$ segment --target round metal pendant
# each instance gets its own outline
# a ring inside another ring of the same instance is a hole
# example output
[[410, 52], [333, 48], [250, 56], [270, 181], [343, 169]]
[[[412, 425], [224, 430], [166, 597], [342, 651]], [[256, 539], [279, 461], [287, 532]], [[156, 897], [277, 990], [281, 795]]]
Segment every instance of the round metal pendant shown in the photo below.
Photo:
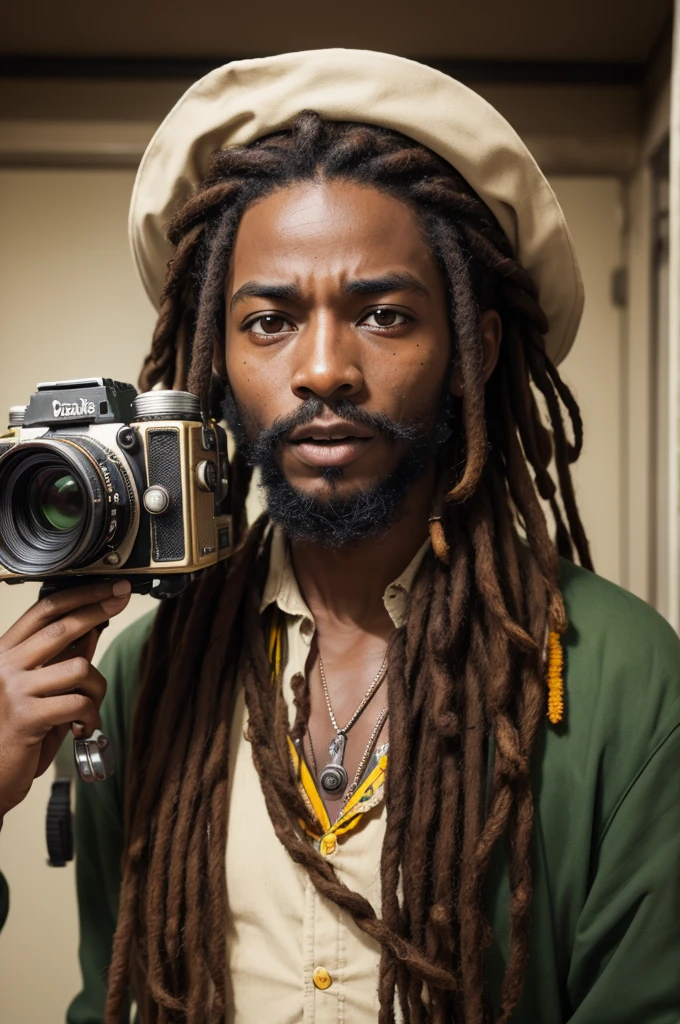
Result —
[[332, 796], [344, 791], [348, 783], [348, 776], [346, 770], [340, 765], [331, 765], [324, 766], [319, 775], [319, 782], [322, 789], [327, 795]]

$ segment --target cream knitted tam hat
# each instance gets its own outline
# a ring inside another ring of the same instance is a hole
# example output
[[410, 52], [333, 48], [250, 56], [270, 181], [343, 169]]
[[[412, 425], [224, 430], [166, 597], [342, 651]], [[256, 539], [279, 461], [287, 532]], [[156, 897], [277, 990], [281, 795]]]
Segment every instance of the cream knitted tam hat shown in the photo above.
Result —
[[380, 52], [340, 49], [324, 49], [233, 62], [210, 72], [185, 93], [159, 127], [142, 158], [132, 194], [129, 229], [134, 259], [149, 297], [158, 306], [167, 264], [173, 250], [165, 235], [170, 220], [205, 174], [214, 150], [247, 144], [262, 136], [289, 126], [299, 112], [309, 108], [328, 120], [365, 122], [393, 129], [429, 147], [457, 169], [496, 216], [522, 265], [529, 271], [539, 291], [539, 300], [551, 326], [546, 339], [548, 354], [556, 364], [566, 356], [574, 340], [583, 308], [583, 288], [573, 244], [557, 199], [525, 145], [505, 119], [479, 95], [449, 76], [413, 61]]

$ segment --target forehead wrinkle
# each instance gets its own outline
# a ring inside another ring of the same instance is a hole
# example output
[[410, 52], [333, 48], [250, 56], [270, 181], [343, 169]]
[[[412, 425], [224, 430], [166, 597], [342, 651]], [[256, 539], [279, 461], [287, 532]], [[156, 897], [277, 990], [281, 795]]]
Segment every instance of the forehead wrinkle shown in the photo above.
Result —
[[[398, 200], [362, 186], [313, 183], [279, 191], [259, 202], [245, 212], [237, 237], [234, 256], [238, 257], [239, 271], [255, 281], [296, 282], [298, 293], [266, 293], [273, 297], [301, 301], [304, 295], [308, 301], [319, 286], [338, 295], [347, 296], [406, 290], [431, 298], [438, 289], [432, 278], [432, 259], [412, 211]], [[368, 209], [356, 205], [354, 197], [357, 193], [364, 198], [368, 192], [372, 201]], [[239, 288], [232, 301], [245, 296]]]
[[[383, 240], [386, 233], [393, 237], [395, 227], [399, 236], [403, 235], [404, 228], [418, 235], [419, 241], [421, 234], [417, 219], [411, 208], [396, 197], [387, 195], [375, 188], [357, 183], [332, 180], [316, 180], [295, 183], [277, 190], [255, 203], [245, 211], [239, 230], [242, 242], [242, 231], [247, 223], [255, 227], [256, 232], [265, 226], [269, 237], [275, 237], [278, 243], [293, 251], [300, 245], [324, 243], [328, 246], [334, 235], [345, 237], [348, 231], [356, 237], [373, 228]], [[362, 210], [358, 221], [353, 217], [358, 207]], [[394, 238], [395, 244], [402, 244], [403, 239]], [[370, 245], [376, 245], [373, 237]]]

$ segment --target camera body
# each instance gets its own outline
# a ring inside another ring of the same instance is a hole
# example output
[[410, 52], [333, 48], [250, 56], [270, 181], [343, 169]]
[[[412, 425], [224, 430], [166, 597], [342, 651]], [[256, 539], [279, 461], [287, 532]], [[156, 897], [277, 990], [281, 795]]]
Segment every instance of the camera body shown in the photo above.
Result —
[[152, 391], [139, 394], [133, 386], [104, 377], [39, 384], [26, 407], [12, 408], [8, 433], [0, 436], [0, 578], [12, 583], [36, 579], [58, 587], [91, 575], [126, 576], [135, 590], [167, 597], [182, 590], [191, 574], [232, 554], [232, 536], [226, 432], [216, 421], [203, 421], [197, 397], [183, 391]]

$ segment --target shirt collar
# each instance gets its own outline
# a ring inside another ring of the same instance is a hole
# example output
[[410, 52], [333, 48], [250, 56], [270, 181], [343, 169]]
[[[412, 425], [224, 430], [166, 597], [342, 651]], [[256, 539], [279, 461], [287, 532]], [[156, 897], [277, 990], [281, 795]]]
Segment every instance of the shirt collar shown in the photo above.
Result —
[[311, 613], [300, 591], [294, 571], [286, 537], [280, 526], [273, 526], [269, 569], [259, 609], [261, 615], [271, 604], [276, 603], [280, 610], [289, 615], [306, 617], [312, 619]]
[[[274, 602], [284, 614], [301, 617], [313, 623], [313, 617], [300, 591], [293, 567], [288, 543], [281, 527], [275, 526], [272, 531], [269, 569], [260, 606], [260, 615]], [[401, 627], [406, 620], [408, 609], [408, 599], [417, 573], [424, 557], [430, 546], [429, 537], [421, 546], [402, 573], [386, 587], [383, 597], [385, 607], [396, 628]]]

